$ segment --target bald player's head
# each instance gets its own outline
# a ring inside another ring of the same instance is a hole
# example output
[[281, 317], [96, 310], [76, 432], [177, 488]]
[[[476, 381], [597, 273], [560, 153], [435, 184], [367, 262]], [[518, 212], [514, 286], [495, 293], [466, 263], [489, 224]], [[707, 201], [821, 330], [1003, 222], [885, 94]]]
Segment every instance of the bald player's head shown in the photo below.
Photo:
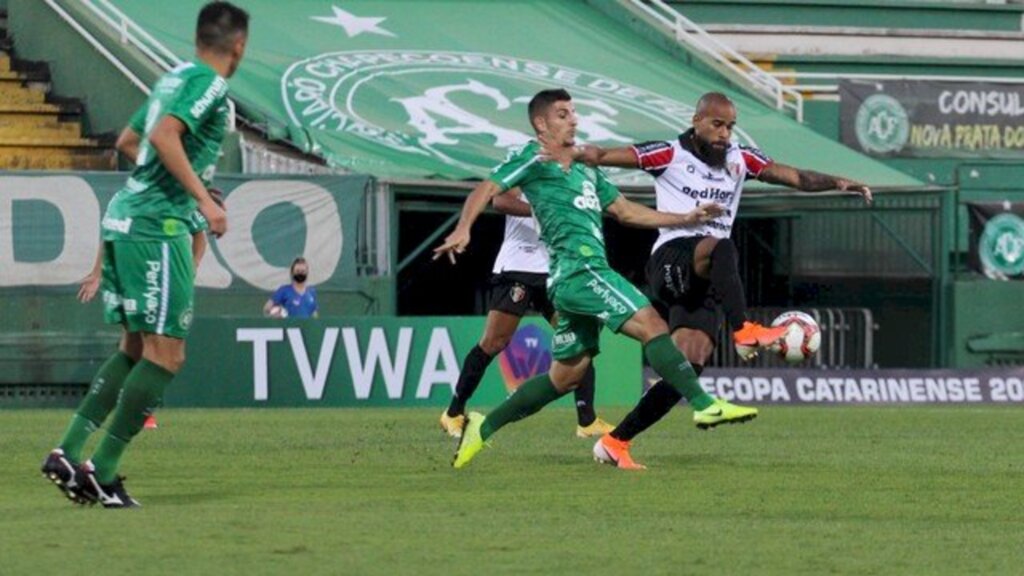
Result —
[[718, 92], [709, 92], [701, 96], [696, 105], [695, 118], [707, 113], [715, 111], [722, 107], [735, 109], [733, 102], [725, 94]]
[[736, 109], [731, 100], [724, 94], [717, 92], [710, 92], [705, 94], [698, 100], [692, 121], [693, 129], [693, 143], [698, 152], [709, 165], [716, 166], [723, 166], [730, 143], [732, 134], [732, 130], [736, 122]]

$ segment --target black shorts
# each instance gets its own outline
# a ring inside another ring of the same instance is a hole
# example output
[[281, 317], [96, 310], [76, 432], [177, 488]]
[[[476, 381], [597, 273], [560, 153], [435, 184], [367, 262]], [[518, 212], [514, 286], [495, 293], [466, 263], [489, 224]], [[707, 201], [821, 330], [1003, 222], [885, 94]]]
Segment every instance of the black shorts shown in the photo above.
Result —
[[676, 238], [660, 246], [650, 258], [646, 268], [648, 287], [652, 303], [656, 309], [667, 321], [672, 332], [680, 328], [694, 329], [704, 332], [715, 342], [724, 319], [709, 280], [698, 276], [693, 266], [695, 248], [705, 236]]
[[488, 310], [497, 310], [520, 317], [524, 316], [530, 311], [536, 311], [549, 320], [554, 314], [554, 308], [547, 295], [547, 274], [510, 271], [494, 274], [491, 279], [491, 286]]

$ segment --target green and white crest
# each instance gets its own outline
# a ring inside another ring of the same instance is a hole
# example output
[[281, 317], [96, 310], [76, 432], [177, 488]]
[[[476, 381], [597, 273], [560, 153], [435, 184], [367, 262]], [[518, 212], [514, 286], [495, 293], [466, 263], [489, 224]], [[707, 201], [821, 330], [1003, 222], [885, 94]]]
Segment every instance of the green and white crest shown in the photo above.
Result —
[[986, 277], [1004, 279], [1009, 276], [1016, 276], [1024, 273], [1024, 220], [1012, 213], [1005, 213], [996, 216], [987, 222], [979, 241], [978, 246], [979, 255]]
[[[688, 126], [694, 110], [691, 105], [609, 77], [552, 63], [496, 54], [448, 51], [378, 50], [337, 52], [318, 55], [292, 64], [281, 78], [282, 97], [292, 123], [305, 129], [332, 133], [350, 140], [352, 136], [385, 147], [409, 160], [429, 158], [483, 176], [512, 147], [521, 146], [534, 137], [527, 121], [527, 103], [539, 90], [562, 87], [570, 91], [578, 115], [577, 140], [607, 146], [622, 146], [641, 139], [671, 138]], [[608, 172], [619, 183], [646, 177], [637, 171]], [[737, 139], [745, 144], [755, 145], [748, 135], [737, 129]]]
[[862, 149], [870, 153], [883, 154], [897, 152], [905, 146], [909, 138], [910, 128], [908, 114], [901, 104], [894, 98], [885, 94], [874, 94], [864, 100], [857, 112], [855, 120], [856, 137]]

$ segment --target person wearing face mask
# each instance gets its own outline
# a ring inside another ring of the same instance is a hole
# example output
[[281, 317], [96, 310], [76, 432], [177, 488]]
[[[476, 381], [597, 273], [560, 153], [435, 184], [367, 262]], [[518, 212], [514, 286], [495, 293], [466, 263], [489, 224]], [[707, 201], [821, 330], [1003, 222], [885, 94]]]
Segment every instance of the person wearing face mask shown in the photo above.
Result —
[[299, 256], [292, 262], [290, 269], [292, 282], [279, 287], [263, 307], [264, 315], [279, 318], [289, 317], [294, 318], [318, 318], [318, 306], [316, 290], [313, 286], [307, 285], [309, 269], [305, 258]]

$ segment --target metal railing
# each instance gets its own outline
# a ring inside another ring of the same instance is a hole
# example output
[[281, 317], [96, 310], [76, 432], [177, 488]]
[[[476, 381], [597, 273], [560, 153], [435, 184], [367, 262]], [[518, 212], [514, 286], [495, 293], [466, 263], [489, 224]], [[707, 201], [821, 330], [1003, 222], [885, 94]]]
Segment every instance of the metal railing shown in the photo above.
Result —
[[44, 0], [46, 5], [50, 8], [88, 43], [94, 48], [109, 62], [146, 95], [150, 95], [150, 88], [140, 79], [119, 59], [113, 54], [98, 40], [54, 0]]
[[672, 35], [677, 42], [686, 46], [710, 66], [748, 87], [755, 96], [778, 109], [789, 112], [799, 121], [803, 122], [803, 96], [797, 91], [785, 85], [777, 78], [766, 72], [740, 53], [711, 35], [700, 26], [661, 0], [618, 0], [628, 8], [632, 8], [647, 16], [647, 20], [665, 33]]
[[842, 80], [888, 81], [935, 81], [995, 83], [1013, 85], [1024, 85], [1024, 77], [1006, 77], [922, 74], [849, 73], [837, 72], [807, 72], [776, 70], [767, 73], [786, 84], [790, 89], [804, 93], [810, 93], [819, 96], [837, 95], [838, 91], [838, 82]]
[[[79, 0], [80, 5], [86, 8], [116, 33], [121, 43], [135, 48], [166, 73], [184, 61], [176, 55], [123, 12], [107, 0]], [[236, 128], [236, 106], [232, 100], [228, 98], [228, 129], [233, 132]], [[138, 86], [139, 80], [122, 65], [115, 65], [120, 71], [128, 76]], [[76, 22], [71, 26], [83, 36], [88, 34], [80, 24]], [[57, 7], [54, 0], [45, 0], [56, 11], [67, 13]], [[151, 91], [143, 84], [143, 91], [148, 95]], [[74, 18], [69, 15], [65, 19], [71, 24]], [[101, 52], [108, 52], [104, 48]]]
[[311, 162], [305, 159], [286, 155], [274, 151], [260, 144], [251, 142], [243, 138], [240, 145], [242, 166], [242, 172], [248, 174], [301, 174], [305, 175], [320, 174], [344, 174], [350, 171]]

